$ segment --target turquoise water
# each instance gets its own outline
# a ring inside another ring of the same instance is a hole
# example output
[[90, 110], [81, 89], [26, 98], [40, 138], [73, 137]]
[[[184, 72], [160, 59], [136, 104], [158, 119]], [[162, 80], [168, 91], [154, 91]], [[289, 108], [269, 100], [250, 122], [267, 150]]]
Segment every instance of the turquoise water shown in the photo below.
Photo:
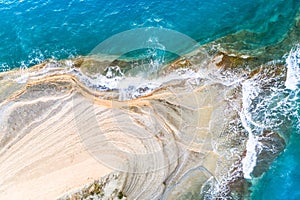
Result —
[[0, 37], [1, 41], [0, 52], [0, 71], [18, 67], [31, 66], [49, 58], [65, 58], [88, 54], [97, 44], [117, 33], [134, 28], [149, 27], [162, 27], [178, 31], [191, 37], [201, 43], [209, 42], [219, 37], [245, 29], [264, 34], [264, 40], [255, 45], [263, 45], [273, 43], [281, 39], [290, 27], [300, 2], [296, 0], [260, 0], [252, 1], [230, 0], [226, 1], [218, 0], [179, 0], [175, 1], [141, 0], [118, 0], [114, 1], [94, 0], [73, 0], [69, 1], [49, 0], [42, 1], [36, 0], [0, 0]]
[[[254, 38], [242, 38], [244, 43], [251, 43], [254, 47], [258, 48], [281, 41], [293, 25], [295, 16], [299, 10], [300, 0], [258, 0], [254, 1], [230, 0], [179, 0], [175, 1], [141, 0], [117, 0], [113, 1], [95, 0], [73, 0], [69, 1], [49, 0], [0, 0], [0, 72], [15, 68], [32, 66], [50, 58], [57, 59], [71, 58], [81, 55], [88, 55], [99, 43], [116, 34], [131, 29], [147, 27], [160, 27], [174, 30], [187, 35], [202, 45], [224, 36], [244, 30], [255, 32], [260, 34], [263, 39], [256, 43]], [[299, 64], [300, 52], [295, 56], [293, 73], [297, 76], [288, 80], [294, 80], [294, 88], [287, 89], [283, 86], [269, 99], [271, 103], [261, 104], [262, 108], [257, 113], [257, 120], [265, 122], [269, 126], [275, 129], [281, 134], [288, 138], [288, 144], [285, 150], [262, 177], [253, 181], [251, 199], [300, 199], [300, 132], [299, 83], [295, 83], [300, 79]]]
[[[286, 149], [281, 154], [272, 164], [267, 172], [264, 173], [263, 176], [252, 180], [253, 185], [251, 189], [252, 193], [250, 198], [254, 200], [259, 199], [267, 200], [271, 199], [278, 200], [293, 200], [300, 199], [300, 146], [300, 47], [296, 46], [289, 54], [286, 60], [287, 73], [287, 77], [283, 78], [277, 75], [276, 84], [272, 84], [272, 86], [264, 89], [260, 92], [264, 93], [257, 96], [255, 100], [256, 104], [252, 118], [255, 121], [262, 124], [265, 128], [274, 130], [285, 138], [287, 143]], [[261, 80], [266, 83], [273, 80]]]
[[266, 200], [270, 199], [275, 200], [283, 200], [281, 199], [290, 200], [295, 200], [300, 199], [300, 183], [299, 185], [300, 177], [300, 170], [299, 172], [300, 164], [300, 136], [295, 129], [291, 134], [290, 142], [286, 149], [282, 154], [273, 164], [270, 169], [262, 178], [253, 189], [252, 199], [262, 199]]
[[254, 181], [255, 185], [252, 188], [253, 192], [252, 195], [252, 199], [262, 199], [269, 200], [267, 199], [282, 200], [282, 199], [289, 200], [295, 200], [300, 199], [300, 155], [300, 114], [300, 86], [295, 92], [291, 92], [290, 95], [292, 99], [289, 100], [292, 105], [292, 109], [291, 109], [287, 120], [291, 120], [291, 124], [284, 127], [290, 134], [289, 142], [285, 150], [273, 163], [268, 171], [258, 180]]

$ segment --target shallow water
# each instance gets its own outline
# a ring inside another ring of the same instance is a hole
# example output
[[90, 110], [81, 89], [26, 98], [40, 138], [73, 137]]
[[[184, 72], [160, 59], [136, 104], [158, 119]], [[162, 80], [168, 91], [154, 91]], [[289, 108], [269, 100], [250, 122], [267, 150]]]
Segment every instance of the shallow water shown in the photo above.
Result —
[[251, 199], [271, 199], [278, 200], [282, 199], [293, 200], [300, 198], [300, 187], [299, 182], [300, 178], [299, 165], [300, 161], [299, 157], [300, 149], [299, 147], [300, 141], [299, 131], [293, 130], [291, 134], [290, 142], [286, 149], [278, 159], [274, 162], [269, 170], [261, 179], [257, 181], [256, 185], [252, 188], [253, 192]]
[[[300, 178], [300, 174], [299, 170], [300, 162], [299, 156], [300, 150], [299, 146], [300, 142], [300, 95], [299, 78], [294, 78], [299, 76], [300, 63], [299, 60], [299, 45], [298, 48], [294, 48], [290, 53], [286, 61], [287, 63], [288, 73], [285, 83], [285, 88], [272, 91], [276, 101], [276, 106], [274, 108], [273, 116], [269, 118], [269, 122], [276, 122], [270, 125], [283, 135], [288, 138], [288, 144], [285, 150], [273, 163], [265, 174], [261, 178], [253, 180], [253, 183], [251, 199], [300, 199], [300, 187], [299, 182]], [[264, 113], [265, 115], [268, 111]]]

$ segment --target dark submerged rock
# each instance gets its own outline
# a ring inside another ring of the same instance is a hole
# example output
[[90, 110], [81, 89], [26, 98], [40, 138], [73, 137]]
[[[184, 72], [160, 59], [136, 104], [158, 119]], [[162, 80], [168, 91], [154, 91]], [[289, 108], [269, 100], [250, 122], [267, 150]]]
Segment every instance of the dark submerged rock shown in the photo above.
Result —
[[258, 140], [261, 144], [258, 150], [257, 158], [257, 162], [252, 174], [255, 177], [259, 177], [266, 171], [267, 171], [272, 162], [273, 162], [284, 149], [286, 144], [284, 139], [277, 133], [274, 132], [270, 130], [265, 130], [261, 136], [260, 135]]

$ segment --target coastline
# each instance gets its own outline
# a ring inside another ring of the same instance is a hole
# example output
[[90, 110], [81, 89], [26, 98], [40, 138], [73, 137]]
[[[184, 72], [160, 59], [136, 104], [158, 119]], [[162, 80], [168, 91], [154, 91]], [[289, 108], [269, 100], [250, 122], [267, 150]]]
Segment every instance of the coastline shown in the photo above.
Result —
[[[4, 100], [0, 104], [0, 111], [7, 114], [0, 120], [2, 131], [7, 138], [1, 140], [0, 160], [3, 164], [0, 169], [6, 177], [1, 177], [6, 186], [1, 187], [4, 195], [23, 195], [27, 192], [33, 194], [32, 198], [46, 195], [48, 199], [57, 198], [75, 188], [80, 188], [117, 171], [121, 171], [118, 193], [110, 190], [105, 195], [117, 197], [122, 190], [123, 198], [157, 198], [161, 196], [167, 199], [183, 191], [182, 198], [191, 195], [200, 195], [204, 198], [217, 197], [224, 194], [248, 199], [250, 186], [244, 178], [242, 160], [246, 155], [246, 143], [248, 135], [241, 123], [239, 116], [243, 106], [241, 82], [258, 76], [257, 82], [272, 75], [263, 70], [275, 66], [273, 77], [287, 72], [281, 69], [283, 61], [266, 64], [266, 60], [250, 56], [233, 54], [217, 50], [211, 54], [199, 48], [183, 59], [167, 65], [161, 73], [170, 78], [163, 79], [161, 83], [145, 92], [139, 88], [135, 89], [142, 92], [140, 96], [129, 96], [121, 102], [119, 91], [115, 88], [104, 90], [93, 87], [83, 80], [91, 80], [92, 74], [104, 73], [104, 68], [82, 70], [81, 65], [77, 66], [76, 61], [51, 61], [26, 70], [24, 79], [24, 73], [17, 70], [0, 74], [0, 80], [3, 91], [0, 96]], [[95, 145], [103, 144], [103, 138], [98, 138], [99, 126], [103, 135], [119, 148], [110, 152], [112, 146], [94, 149]], [[194, 183], [195, 173], [199, 178], [198, 186], [189, 186], [189, 182]], [[102, 158], [101, 155], [104, 150], [108, 151], [111, 158]], [[142, 157], [140, 164], [135, 155], [147, 154], [151, 157]], [[137, 167], [130, 169], [124, 168], [124, 160], [129, 162], [129, 167]], [[19, 185], [18, 193], [12, 189], [11, 185]], [[71, 174], [77, 170], [81, 172], [75, 178]], [[5, 120], [16, 122], [6, 127]], [[138, 171], [142, 174], [131, 173], [133, 169]], [[19, 117], [20, 113], [27, 113], [27, 116]], [[157, 154], [153, 154], [153, 149], [158, 149]], [[47, 167], [43, 166], [45, 162], [49, 163]], [[147, 120], [155, 123], [150, 125]], [[153, 164], [145, 165], [146, 161]], [[22, 178], [16, 179], [15, 174]], [[106, 113], [101, 116], [96, 113]], [[166, 165], [161, 166], [157, 161]], [[263, 173], [264, 167], [258, 174]], [[150, 141], [143, 141], [144, 137]], [[196, 65], [199, 71], [194, 70]], [[107, 182], [114, 179], [110, 177]], [[223, 76], [230, 73], [229, 77]], [[151, 186], [151, 190], [145, 190]], [[264, 66], [259, 67], [263, 62]], [[201, 194], [196, 193], [200, 190]]]

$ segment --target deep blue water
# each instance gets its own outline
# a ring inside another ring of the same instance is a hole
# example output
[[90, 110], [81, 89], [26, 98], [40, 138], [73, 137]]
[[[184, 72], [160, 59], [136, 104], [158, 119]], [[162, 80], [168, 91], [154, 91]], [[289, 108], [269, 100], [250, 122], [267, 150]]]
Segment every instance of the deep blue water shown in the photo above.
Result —
[[129, 29], [145, 27], [162, 27], [178, 31], [191, 37], [201, 43], [205, 43], [230, 33], [245, 29], [265, 33], [264, 40], [257, 45], [269, 44], [278, 41], [287, 31], [300, 3], [298, 0], [258, 0], [254, 1], [228, 0], [179, 0], [175, 1], [143, 0], [117, 0], [113, 1], [97, 0], [73, 0], [69, 1], [53, 0], [0, 0], [0, 38], [1, 42], [0, 51], [0, 71], [17, 67], [31, 66], [48, 58], [55, 58], [59, 59], [88, 54], [97, 44], [115, 34]]
[[[55, 0], [0, 0], [0, 72], [19, 67], [29, 67], [50, 58], [60, 59], [89, 54], [98, 44], [115, 34], [132, 29], [146, 27], [159, 27], [171, 29], [187, 35], [201, 44], [207, 43], [223, 36], [244, 30], [260, 33], [264, 36], [262, 41], [253, 45], [257, 48], [280, 41], [292, 26], [294, 18], [300, 7], [300, 0], [294, 0], [180, 0], [175, 1], [145, 0], [116, 0], [112, 1], [96, 0], [73, 0], [69, 1]], [[300, 199], [300, 142], [299, 129], [295, 128], [299, 122], [299, 118], [293, 118], [293, 126], [288, 128], [290, 137], [287, 148], [273, 164], [270, 169], [261, 179], [257, 180], [253, 188], [252, 199]], [[299, 116], [300, 112], [298, 105], [300, 97], [293, 103], [298, 113], [294, 114]], [[249, 38], [245, 38], [244, 43], [249, 42]]]

